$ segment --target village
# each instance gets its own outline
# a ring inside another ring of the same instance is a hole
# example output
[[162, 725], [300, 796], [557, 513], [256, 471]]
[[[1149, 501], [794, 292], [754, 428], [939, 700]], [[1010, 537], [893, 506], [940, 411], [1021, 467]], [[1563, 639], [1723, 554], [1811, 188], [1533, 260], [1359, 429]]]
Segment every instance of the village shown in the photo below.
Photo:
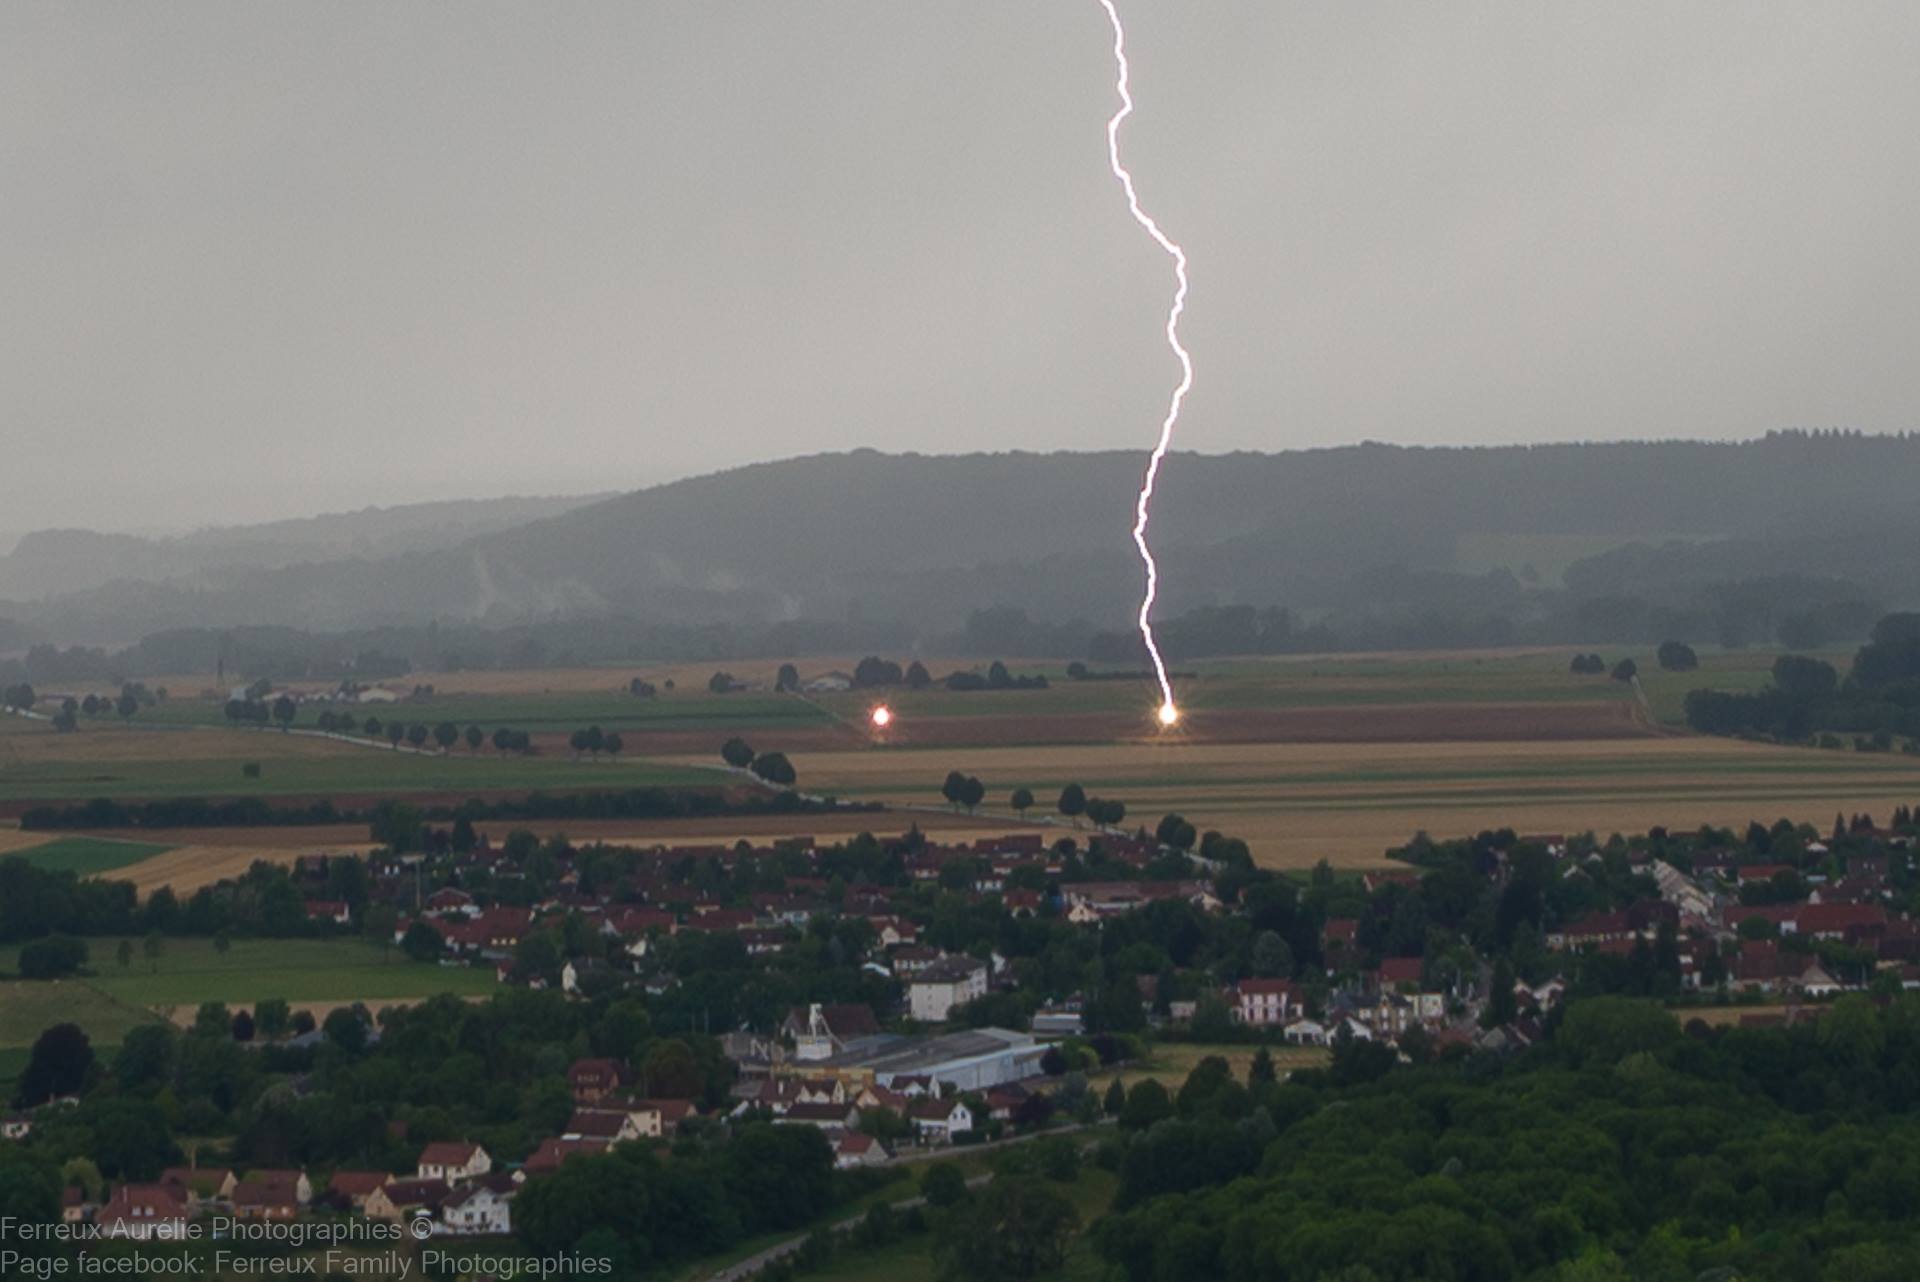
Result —
[[[354, 1216], [456, 1237], [511, 1234], [516, 1195], [578, 1156], [718, 1134], [755, 1121], [818, 1130], [838, 1171], [867, 1169], [1106, 1115], [1087, 1079], [1177, 1041], [1321, 1048], [1364, 1042], [1391, 1044], [1400, 1060], [1519, 1051], [1541, 1040], [1565, 994], [1619, 991], [1661, 996], [1680, 1010], [1731, 1006], [1743, 1024], [1788, 1023], [1850, 989], [1886, 993], [1920, 986], [1920, 926], [1903, 908], [1912, 890], [1910, 811], [1885, 830], [1858, 816], [1826, 839], [1805, 830], [1650, 835], [1632, 840], [1496, 835], [1406, 848], [1407, 867], [1338, 879], [1323, 869], [1301, 882], [1256, 870], [1213, 833], [1194, 845], [1179, 825], [1048, 841], [1033, 833], [941, 844], [917, 832], [834, 847], [808, 840], [635, 851], [427, 835], [417, 850], [379, 852], [343, 884], [335, 856], [303, 858], [286, 876], [303, 892], [349, 884], [354, 899], [303, 898], [308, 930], [347, 933], [376, 920], [394, 948], [450, 966], [491, 968], [507, 986], [586, 1005], [636, 993], [663, 1022], [682, 986], [718, 969], [744, 982], [806, 951], [820, 988], [760, 1019], [746, 1000], [686, 1037], [712, 1037], [725, 1061], [724, 1090], [662, 1092], [645, 1065], [607, 1054], [578, 1056], [564, 1070], [571, 1115], [524, 1152], [497, 1154], [470, 1138], [426, 1141], [408, 1169], [255, 1169], [179, 1163], [90, 1197], [81, 1185], [66, 1188], [62, 1218], [121, 1236], [155, 1235], [212, 1215], [265, 1223]], [[5, 1117], [4, 1139], [24, 1144], [71, 1096]], [[287, 1032], [286, 1049], [322, 1047], [338, 1033], [304, 1020]], [[363, 1037], [377, 1051], [381, 1022], [367, 1019]], [[1048, 964], [1060, 949], [1076, 949], [1073, 966]], [[1413, 919], [1422, 952], [1402, 952]]]

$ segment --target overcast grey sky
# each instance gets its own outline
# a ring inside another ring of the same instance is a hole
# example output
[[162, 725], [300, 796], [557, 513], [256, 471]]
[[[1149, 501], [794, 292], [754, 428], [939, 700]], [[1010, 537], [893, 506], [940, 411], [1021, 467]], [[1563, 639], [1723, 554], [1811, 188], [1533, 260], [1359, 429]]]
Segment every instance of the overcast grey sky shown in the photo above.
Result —
[[[11, 3], [0, 7], [0, 436], [7, 446], [0, 528], [184, 526], [470, 494], [608, 490], [756, 459], [867, 445], [928, 450], [1148, 447], [1175, 370], [1158, 331], [1170, 283], [1166, 261], [1132, 223], [1106, 168], [1103, 125], [1114, 105], [1107, 27], [1095, 0], [526, 3]], [[1744, 436], [1787, 425], [1918, 426], [1920, 6], [1910, 4], [1394, 4], [1125, 0], [1139, 109], [1122, 140], [1146, 205], [1190, 252], [1194, 285], [1186, 335], [1199, 371], [1179, 445], [1209, 451], [1353, 442], [1501, 442], [1632, 436]]]

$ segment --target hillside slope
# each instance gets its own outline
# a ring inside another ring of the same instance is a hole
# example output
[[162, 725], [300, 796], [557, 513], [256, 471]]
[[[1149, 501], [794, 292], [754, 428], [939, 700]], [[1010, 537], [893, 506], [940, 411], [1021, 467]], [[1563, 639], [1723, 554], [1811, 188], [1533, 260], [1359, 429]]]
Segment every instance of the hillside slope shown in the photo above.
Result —
[[[1128, 534], [1142, 457], [1136, 452], [930, 456], [860, 451], [748, 466], [578, 505], [458, 538], [418, 526], [345, 555], [203, 568], [187, 581], [111, 584], [1, 611], [62, 639], [131, 639], [153, 628], [261, 623], [326, 629], [467, 620], [498, 624], [599, 614], [676, 623], [858, 618], [908, 621], [921, 633], [957, 627], [976, 609], [1014, 603], [1035, 619], [1123, 624], [1138, 590], [1139, 571]], [[1595, 602], [1630, 595], [1652, 608], [1692, 608], [1717, 586], [1755, 579], [1790, 581], [1807, 600], [1870, 599], [1893, 606], [1920, 598], [1920, 572], [1909, 559], [1911, 477], [1920, 474], [1920, 438], [1790, 433], [1744, 443], [1626, 443], [1471, 449], [1359, 446], [1283, 454], [1174, 455], [1164, 473], [1152, 533], [1165, 565], [1168, 612], [1219, 604], [1285, 605], [1297, 611], [1509, 612], [1559, 591], [1527, 563], [1528, 538], [1593, 548], [1564, 575], [1571, 597]], [[1512, 547], [1508, 562], [1466, 565], [1461, 548]]]

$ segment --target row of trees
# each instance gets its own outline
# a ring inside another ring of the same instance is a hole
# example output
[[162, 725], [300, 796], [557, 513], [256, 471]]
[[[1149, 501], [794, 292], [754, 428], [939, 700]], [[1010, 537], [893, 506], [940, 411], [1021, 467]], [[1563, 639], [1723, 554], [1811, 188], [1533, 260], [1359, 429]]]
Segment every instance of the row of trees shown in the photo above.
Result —
[[724, 741], [720, 750], [721, 759], [734, 769], [747, 770], [766, 782], [781, 787], [791, 787], [797, 782], [797, 772], [785, 754], [777, 751], [756, 753], [749, 743], [736, 735]]
[[[323, 710], [318, 716], [316, 726], [326, 733], [361, 734], [371, 739], [384, 738], [396, 749], [403, 743], [422, 749], [430, 742], [443, 751], [449, 752], [463, 742], [470, 752], [478, 752], [489, 743], [500, 754], [515, 753], [527, 756], [533, 752], [532, 738], [527, 731], [501, 726], [489, 733], [477, 724], [470, 724], [463, 729], [454, 722], [444, 721], [430, 727], [423, 723], [408, 723], [402, 720], [384, 722], [378, 717], [370, 716], [362, 720], [350, 713]], [[280, 718], [279, 703], [292, 703], [284, 697], [273, 705], [275, 718]], [[617, 752], [619, 748], [608, 748], [603, 734], [601, 750]], [[575, 752], [586, 750], [581, 744], [575, 743]]]
[[[1079, 783], [1071, 783], [1062, 788], [1055, 806], [1060, 815], [1077, 823], [1083, 817], [1102, 827], [1115, 827], [1124, 821], [1127, 809], [1123, 802], [1088, 795]], [[977, 777], [955, 770], [948, 773], [941, 787], [941, 795], [948, 804], [972, 812], [985, 800], [987, 786]], [[1023, 786], [1011, 790], [1008, 805], [1023, 818], [1037, 803], [1032, 790]]]
[[[1670, 671], [1689, 671], [1698, 668], [1698, 656], [1691, 646], [1675, 640], [1661, 642], [1656, 652], [1657, 661], [1662, 669]], [[1610, 671], [1606, 662], [1598, 653], [1576, 653], [1569, 662], [1569, 671], [1576, 674], [1595, 675]], [[1637, 662], [1630, 657], [1621, 660], [1612, 667], [1611, 674], [1615, 680], [1626, 681], [1637, 675]]]
[[602, 752], [616, 759], [624, 747], [623, 737], [617, 732], [604, 731], [597, 724], [583, 729], [574, 731], [569, 739], [569, 744], [576, 756], [585, 753], [597, 759]]

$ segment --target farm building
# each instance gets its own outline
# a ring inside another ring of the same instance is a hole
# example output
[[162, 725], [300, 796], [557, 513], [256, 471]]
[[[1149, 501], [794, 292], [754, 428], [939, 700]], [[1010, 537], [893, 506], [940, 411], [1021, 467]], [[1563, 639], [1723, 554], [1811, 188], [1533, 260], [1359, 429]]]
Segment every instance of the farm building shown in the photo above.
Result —
[[877, 1085], [892, 1087], [905, 1078], [927, 1078], [941, 1083], [943, 1092], [981, 1090], [1034, 1077], [1040, 1073], [1039, 1061], [1047, 1048], [1029, 1034], [991, 1027], [927, 1037], [879, 1036], [857, 1040], [844, 1052], [820, 1063], [823, 1068], [866, 1070]]

